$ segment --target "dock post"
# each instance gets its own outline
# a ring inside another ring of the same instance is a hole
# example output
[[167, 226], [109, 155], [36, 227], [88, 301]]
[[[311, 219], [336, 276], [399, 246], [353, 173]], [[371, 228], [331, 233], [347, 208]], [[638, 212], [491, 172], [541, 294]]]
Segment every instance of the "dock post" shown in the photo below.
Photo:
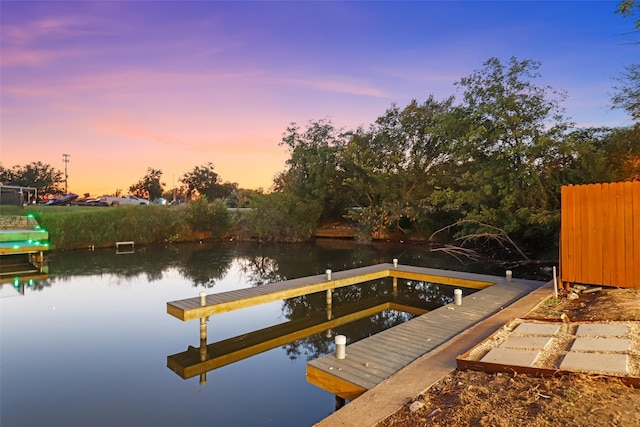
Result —
[[[331, 289], [327, 290], [327, 320], [329, 321], [333, 319], [332, 306], [332, 300]], [[331, 338], [332, 336], [332, 330], [330, 327], [326, 332], [326, 338]]]
[[506, 278], [507, 282], [511, 282], [512, 280], [512, 272], [511, 270], [507, 270], [506, 273]]
[[337, 395], [335, 395], [335, 409], [336, 411], [340, 409], [345, 406], [346, 402], [346, 401], [344, 398], [340, 397]]
[[397, 297], [398, 293], [397, 288], [397, 277], [393, 277], [393, 296], [396, 297]]
[[331, 269], [326, 269], [325, 274], [326, 272], [326, 280], [331, 280], [331, 276], [332, 272]]
[[460, 289], [454, 289], [454, 301], [455, 305], [462, 305], [462, 290]]
[[393, 259], [393, 264], [394, 268], [397, 268], [398, 266], [398, 259], [396, 258]]
[[346, 336], [342, 335], [338, 335], [335, 337], [336, 357], [338, 359], [344, 359], [346, 355]]

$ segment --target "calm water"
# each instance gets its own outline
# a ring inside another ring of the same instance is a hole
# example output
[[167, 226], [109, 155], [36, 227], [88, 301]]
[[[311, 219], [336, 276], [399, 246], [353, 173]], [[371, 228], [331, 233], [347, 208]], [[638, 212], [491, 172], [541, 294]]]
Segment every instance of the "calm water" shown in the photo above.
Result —
[[[179, 425], [248, 426], [308, 426], [334, 412], [335, 397], [305, 381], [306, 361], [333, 351], [333, 338], [324, 331], [207, 372], [204, 385], [197, 376], [185, 380], [167, 367], [167, 357], [199, 346], [199, 321], [182, 322], [166, 313], [166, 302], [197, 296], [200, 291], [220, 292], [324, 272], [328, 268], [336, 271], [399, 259], [401, 264], [492, 273], [477, 265], [463, 266], [450, 257], [431, 253], [421, 247], [358, 245], [347, 242], [326, 241], [313, 244], [271, 245], [239, 244], [192, 244], [160, 248], [137, 248], [133, 254], [116, 254], [114, 250], [60, 252], [48, 254], [49, 278], [16, 288], [11, 282], [0, 287], [1, 352], [0, 391], [0, 426], [173, 426]], [[212, 316], [208, 323], [208, 344], [297, 319], [326, 314], [325, 294], [316, 294]], [[387, 310], [365, 319], [333, 329], [332, 334], [345, 334], [351, 342], [411, 318], [411, 314]], [[399, 297], [427, 310], [452, 300], [452, 288], [433, 284], [400, 282]], [[332, 306], [342, 308], [392, 293], [389, 280], [336, 290]]]

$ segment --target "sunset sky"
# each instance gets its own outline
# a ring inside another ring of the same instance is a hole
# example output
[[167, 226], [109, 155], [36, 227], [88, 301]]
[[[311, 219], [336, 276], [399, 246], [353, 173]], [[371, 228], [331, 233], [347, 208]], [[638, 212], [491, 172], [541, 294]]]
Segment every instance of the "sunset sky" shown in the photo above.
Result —
[[121, 188], [124, 192], [146, 174], [148, 167], [161, 170], [168, 189], [187, 171], [211, 161], [224, 181], [236, 182], [243, 188], [270, 188], [274, 175], [283, 170], [287, 152], [278, 142], [291, 121], [304, 127], [309, 121], [328, 118], [338, 127], [350, 129], [371, 124], [395, 102], [402, 107], [412, 99], [422, 102], [432, 93], [438, 100], [458, 93], [453, 83], [479, 69], [489, 57], [531, 59], [542, 62], [540, 83], [567, 91], [566, 114], [579, 126], [630, 126], [630, 118], [623, 112], [609, 109], [614, 77], [637, 59], [637, 48], [629, 44], [634, 23], [614, 13], [618, 1], [514, 2], [505, 1], [483, 2], [312, 2], [124, 1], [42, 2], [1, 0], [0, 5], [1, 42], [0, 161], [5, 168], [40, 161], [64, 171], [63, 154], [68, 154], [69, 191], [76, 193], [110, 194]]

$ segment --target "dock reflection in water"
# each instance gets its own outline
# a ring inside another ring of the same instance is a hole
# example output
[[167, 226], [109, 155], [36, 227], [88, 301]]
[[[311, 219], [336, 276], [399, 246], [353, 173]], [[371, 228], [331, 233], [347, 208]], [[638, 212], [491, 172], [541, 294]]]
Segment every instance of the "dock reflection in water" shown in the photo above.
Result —
[[330, 302], [326, 307], [326, 312], [304, 317], [206, 345], [206, 328], [199, 347], [189, 346], [187, 350], [167, 357], [167, 367], [184, 379], [200, 375], [200, 384], [205, 384], [207, 372], [280, 346], [317, 334], [323, 333], [329, 341], [332, 337], [334, 329], [358, 320], [368, 318], [386, 310], [392, 310], [405, 313], [405, 321], [441, 305], [436, 302], [420, 302], [408, 296], [398, 296], [396, 292], [366, 299], [362, 301], [334, 308]]

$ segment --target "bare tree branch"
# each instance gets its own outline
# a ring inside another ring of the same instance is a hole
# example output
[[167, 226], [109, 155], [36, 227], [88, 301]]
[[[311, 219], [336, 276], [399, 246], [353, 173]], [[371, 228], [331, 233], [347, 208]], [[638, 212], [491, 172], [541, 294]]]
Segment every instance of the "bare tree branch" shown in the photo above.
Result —
[[475, 224], [481, 227], [495, 231], [493, 232], [481, 232], [469, 234], [457, 237], [456, 241], [461, 242], [459, 247], [461, 248], [470, 241], [476, 241], [482, 239], [490, 239], [495, 241], [505, 248], [505, 242], [514, 248], [521, 256], [525, 261], [530, 261], [529, 257], [518, 247], [504, 230], [475, 220], [461, 220], [435, 231], [430, 237], [430, 241], [436, 235], [444, 231], [447, 231], [454, 227], [466, 224]]

